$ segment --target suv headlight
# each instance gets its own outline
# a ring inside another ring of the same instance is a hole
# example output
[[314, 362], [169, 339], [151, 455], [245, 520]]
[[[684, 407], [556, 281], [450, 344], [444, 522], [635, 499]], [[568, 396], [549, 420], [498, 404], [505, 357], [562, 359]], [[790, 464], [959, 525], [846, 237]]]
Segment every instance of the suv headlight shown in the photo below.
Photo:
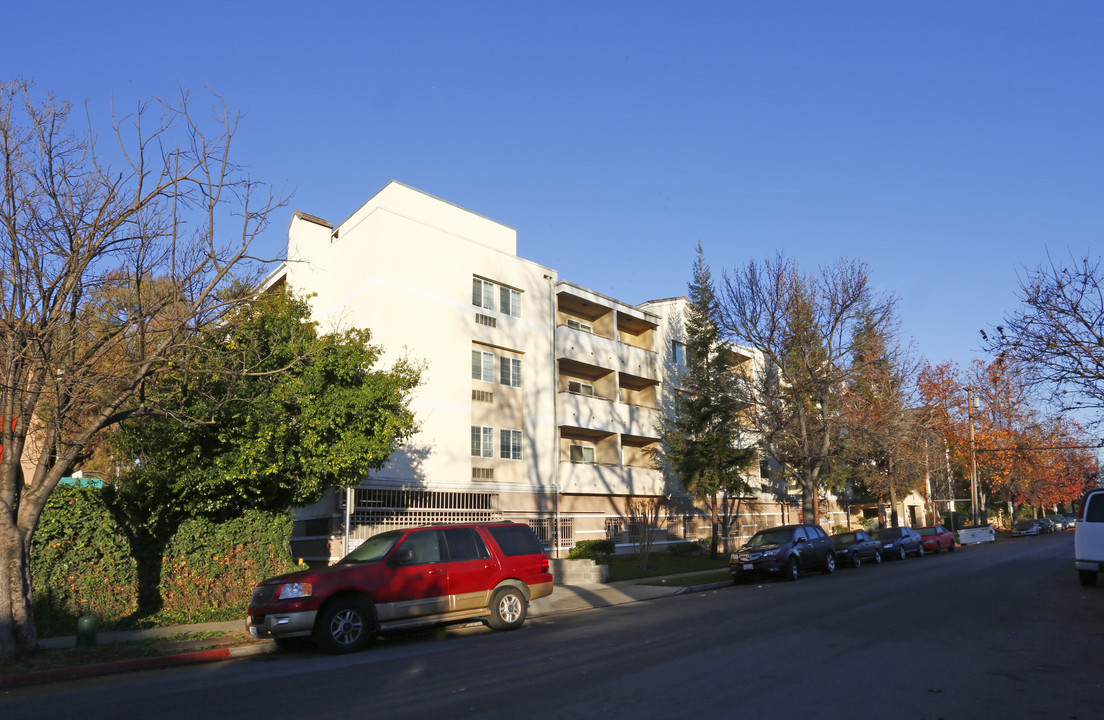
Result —
[[312, 585], [309, 583], [288, 583], [281, 586], [276, 598], [280, 600], [309, 597], [312, 592]]

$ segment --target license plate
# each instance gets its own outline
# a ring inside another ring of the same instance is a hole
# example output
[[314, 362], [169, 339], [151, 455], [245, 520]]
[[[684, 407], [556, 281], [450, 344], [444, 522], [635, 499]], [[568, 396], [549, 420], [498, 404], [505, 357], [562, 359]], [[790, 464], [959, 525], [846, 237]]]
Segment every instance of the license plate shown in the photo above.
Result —
[[751, 563], [746, 563], [742, 566], [744, 570], [752, 570], [755, 566]]

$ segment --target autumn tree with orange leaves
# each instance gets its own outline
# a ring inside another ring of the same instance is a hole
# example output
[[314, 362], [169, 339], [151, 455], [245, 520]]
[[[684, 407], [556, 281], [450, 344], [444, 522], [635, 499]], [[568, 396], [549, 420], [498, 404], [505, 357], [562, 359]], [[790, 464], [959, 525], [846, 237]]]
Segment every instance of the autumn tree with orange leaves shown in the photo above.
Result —
[[[1021, 369], [1005, 357], [988, 364], [976, 360], [967, 373], [951, 362], [924, 366], [919, 373], [918, 383], [923, 402], [931, 409], [933, 426], [944, 444], [955, 497], [967, 497], [971, 470], [970, 421], [973, 417], [980, 517], [988, 518], [990, 501], [1009, 502], [1016, 506], [1026, 504], [1037, 514], [1041, 508], [1072, 503], [1100, 472], [1092, 453], [1082, 446], [1090, 444], [1083, 428], [1066, 418], [1046, 415], [1037, 410]], [[967, 408], [967, 386], [980, 401], [980, 409], [972, 414]]]

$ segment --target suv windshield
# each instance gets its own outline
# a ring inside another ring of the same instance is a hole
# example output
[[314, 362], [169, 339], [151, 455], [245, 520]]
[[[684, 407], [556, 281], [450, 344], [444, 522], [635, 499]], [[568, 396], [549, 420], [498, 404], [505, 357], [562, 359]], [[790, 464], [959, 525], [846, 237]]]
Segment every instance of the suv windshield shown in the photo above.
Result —
[[404, 532], [400, 530], [387, 532], [371, 537], [339, 561], [340, 564], [372, 562], [377, 561], [387, 554]]
[[770, 530], [762, 531], [752, 537], [745, 547], [756, 547], [770, 545], [777, 545], [789, 542], [792, 538], [793, 533], [792, 529], [774, 529]]

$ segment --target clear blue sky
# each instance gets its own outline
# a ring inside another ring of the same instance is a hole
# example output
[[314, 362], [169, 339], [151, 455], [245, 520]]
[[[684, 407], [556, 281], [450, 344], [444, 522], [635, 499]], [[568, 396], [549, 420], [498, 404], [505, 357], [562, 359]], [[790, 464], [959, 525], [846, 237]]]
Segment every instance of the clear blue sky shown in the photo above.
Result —
[[1099, 252], [1104, 210], [1104, 4], [1092, 2], [604, 2], [74, 3], [6, 2], [0, 75], [31, 77], [39, 87], [91, 105], [95, 120], [105, 121], [109, 98], [128, 109], [143, 95], [173, 93], [178, 82], [197, 92], [208, 84], [247, 114], [238, 154], [260, 178], [295, 191], [290, 206], [266, 240], [272, 253], [283, 249], [293, 208], [339, 222], [392, 178], [518, 229], [519, 255], [558, 269], [561, 277], [632, 303], [685, 293], [696, 244], [700, 239], [715, 273], [783, 250], [809, 269], [847, 255], [867, 262], [875, 286], [899, 296], [903, 331], [932, 362], [950, 358], [966, 365], [978, 353], [978, 332], [1016, 306], [1017, 269], [1045, 262], [1047, 254]]

